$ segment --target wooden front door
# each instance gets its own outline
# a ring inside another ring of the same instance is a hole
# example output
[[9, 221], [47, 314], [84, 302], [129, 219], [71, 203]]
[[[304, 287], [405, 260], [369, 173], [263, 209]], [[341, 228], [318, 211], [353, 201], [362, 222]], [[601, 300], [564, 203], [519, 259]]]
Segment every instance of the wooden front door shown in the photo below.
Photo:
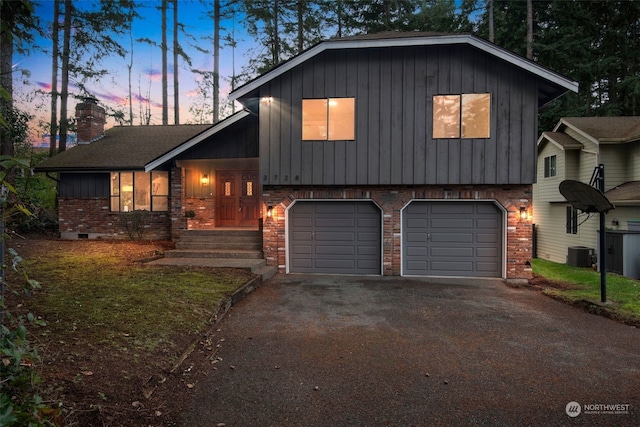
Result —
[[217, 197], [216, 222], [217, 226], [258, 226], [258, 220], [260, 217], [259, 206], [258, 171], [245, 171], [231, 170], [229, 171], [218, 171], [216, 183], [217, 189]]

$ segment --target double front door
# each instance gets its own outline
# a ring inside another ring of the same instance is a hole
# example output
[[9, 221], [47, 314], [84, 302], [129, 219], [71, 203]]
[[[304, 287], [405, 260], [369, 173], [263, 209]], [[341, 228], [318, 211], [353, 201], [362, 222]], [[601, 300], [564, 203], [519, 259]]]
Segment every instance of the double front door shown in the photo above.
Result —
[[216, 186], [217, 184], [216, 221], [216, 226], [232, 226], [249, 227], [258, 226], [258, 221], [260, 217], [259, 200], [258, 171], [252, 170], [225, 170], [217, 172]]

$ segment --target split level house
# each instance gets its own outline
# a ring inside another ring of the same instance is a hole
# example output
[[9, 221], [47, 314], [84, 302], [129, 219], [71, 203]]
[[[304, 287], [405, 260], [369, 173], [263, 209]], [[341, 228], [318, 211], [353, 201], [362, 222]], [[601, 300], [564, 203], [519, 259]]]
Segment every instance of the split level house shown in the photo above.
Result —
[[596, 262], [599, 248], [600, 222], [599, 214], [586, 214], [570, 205], [559, 191], [560, 182], [570, 180], [592, 183], [595, 169], [600, 165], [604, 166], [605, 197], [614, 205], [615, 209], [608, 211], [605, 218], [606, 266], [608, 271], [640, 279], [640, 116], [627, 117], [572, 117], [562, 118], [552, 131], [543, 132], [538, 141], [538, 153], [537, 182], [534, 186], [536, 253], [537, 257], [555, 262], [587, 267]]
[[[59, 183], [59, 224], [61, 238], [123, 237], [123, 218], [130, 212], [145, 209], [151, 218], [147, 236], [178, 240], [195, 228], [250, 228], [262, 231], [262, 251], [267, 263], [282, 272], [425, 276], [489, 277], [523, 281], [531, 277], [532, 237], [532, 188], [536, 173], [537, 110], [568, 91], [578, 91], [576, 82], [475, 36], [392, 32], [324, 41], [234, 90], [230, 96], [244, 109], [214, 125], [115, 127], [102, 132], [103, 112], [92, 100], [78, 105], [79, 145], [42, 163], [36, 170], [55, 175]], [[184, 216], [189, 210], [196, 214], [192, 220]]]

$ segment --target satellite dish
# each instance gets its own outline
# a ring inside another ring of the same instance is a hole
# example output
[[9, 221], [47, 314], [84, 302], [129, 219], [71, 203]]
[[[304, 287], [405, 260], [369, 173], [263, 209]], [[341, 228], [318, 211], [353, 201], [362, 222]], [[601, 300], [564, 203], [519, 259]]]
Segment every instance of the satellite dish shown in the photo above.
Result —
[[573, 180], [565, 180], [560, 183], [559, 188], [560, 192], [573, 207], [587, 213], [604, 213], [615, 208], [602, 192], [596, 188], [582, 182]]

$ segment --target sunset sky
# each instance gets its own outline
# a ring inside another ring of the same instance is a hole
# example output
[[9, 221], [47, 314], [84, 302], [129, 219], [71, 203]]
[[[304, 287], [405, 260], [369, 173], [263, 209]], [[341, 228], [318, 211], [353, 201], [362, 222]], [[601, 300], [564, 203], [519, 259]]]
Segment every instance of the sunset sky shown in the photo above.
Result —
[[[51, 91], [51, 55], [40, 51], [51, 49], [51, 37], [39, 37], [36, 42], [39, 51], [33, 50], [29, 56], [14, 55], [14, 61], [17, 70], [26, 70], [29, 74], [27, 78], [17, 72], [14, 87], [16, 103], [19, 108], [28, 109], [44, 121], [48, 121], [50, 98], [37, 95], [33, 99], [33, 93], [38, 90], [46, 92]], [[148, 99], [152, 114], [152, 124], [162, 124], [161, 108], [162, 94], [161, 78], [162, 60], [160, 48], [139, 42], [134, 42], [132, 81], [134, 124], [140, 124], [138, 117], [141, 103]], [[213, 36], [213, 20], [205, 16], [205, 5], [196, 0], [180, 0], [178, 8], [179, 21], [184, 24], [185, 30], [191, 37], [180, 34], [179, 42], [192, 60], [192, 69], [213, 71], [213, 55], [203, 53], [193, 47], [195, 43], [202, 49], [212, 50], [213, 41], [205, 38]], [[103, 66], [109, 70], [109, 74], [96, 83], [88, 83], [88, 88], [99, 101], [109, 107], [128, 112], [128, 65], [131, 58], [115, 56], [103, 62]], [[227, 33], [234, 32], [238, 45], [234, 51], [228, 46], [222, 47], [220, 71], [221, 98], [226, 97], [230, 88], [229, 79], [233, 74], [235, 59], [235, 70], [238, 74], [247, 60], [247, 53], [252, 44], [244, 28], [238, 22], [241, 18], [236, 15], [235, 19], [228, 19], [221, 23]], [[143, 38], [150, 39], [161, 44], [161, 13], [158, 8], [160, 1], [141, 1], [138, 13], [142, 16], [133, 23], [133, 40]], [[198, 74], [192, 73], [186, 61], [181, 61], [179, 78], [180, 106], [180, 122], [184, 124], [194, 120], [188, 108], [196, 100]], [[36, 5], [36, 12], [44, 28], [49, 27], [52, 17], [52, 0], [43, 0]], [[171, 51], [168, 58], [169, 68], [169, 123], [173, 125], [173, 61]], [[77, 8], [88, 8], [94, 2], [73, 0]], [[127, 35], [119, 39], [124, 48], [130, 51], [130, 41]], [[171, 47], [173, 41], [172, 27], [169, 23], [168, 43]], [[74, 112], [76, 100], [69, 99], [69, 111]], [[117, 125], [114, 119], [109, 119], [106, 128]], [[70, 91], [78, 94], [77, 87], [70, 83]], [[168, 10], [168, 20], [173, 20], [173, 11]], [[205, 2], [207, 8], [211, 2]]]

